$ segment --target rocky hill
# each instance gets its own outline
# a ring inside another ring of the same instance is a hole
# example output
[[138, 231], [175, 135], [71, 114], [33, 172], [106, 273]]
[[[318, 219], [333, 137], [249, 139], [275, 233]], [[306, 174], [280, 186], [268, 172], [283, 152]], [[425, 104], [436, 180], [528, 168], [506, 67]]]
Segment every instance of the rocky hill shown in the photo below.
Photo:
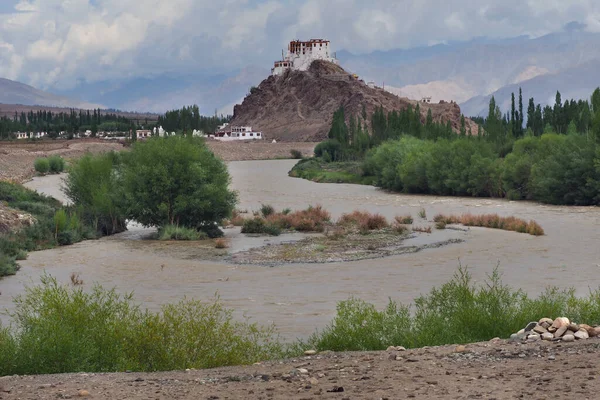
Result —
[[[411, 105], [415, 108], [417, 101], [402, 98], [381, 89], [368, 86], [337, 65], [323, 61], [315, 61], [307, 72], [289, 71], [278, 77], [270, 76], [266, 79], [245, 98], [242, 104], [235, 106], [232, 125], [247, 125], [264, 132], [266, 138], [287, 141], [319, 141], [327, 137], [334, 112], [342, 105], [348, 118], [352, 115], [361, 116], [364, 105], [369, 117], [379, 105], [386, 111], [401, 110]], [[421, 104], [422, 121], [425, 122], [428, 108], [431, 108], [434, 121], [445, 123], [449, 120], [456, 131], [460, 130], [461, 108], [455, 103]], [[477, 132], [476, 125], [468, 119], [467, 124], [472, 124], [472, 131]]]

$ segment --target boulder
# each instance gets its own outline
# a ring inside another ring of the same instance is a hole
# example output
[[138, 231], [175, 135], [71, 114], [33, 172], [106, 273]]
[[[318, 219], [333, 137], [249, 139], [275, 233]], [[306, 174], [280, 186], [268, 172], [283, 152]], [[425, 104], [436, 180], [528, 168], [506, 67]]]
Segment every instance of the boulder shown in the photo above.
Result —
[[552, 341], [554, 337], [555, 336], [551, 333], [548, 332], [541, 334], [542, 340], [547, 341]]
[[586, 324], [579, 324], [580, 328], [586, 330], [589, 336], [592, 337], [596, 336], [596, 333], [595, 328], [592, 327]]
[[563, 336], [567, 331], [568, 330], [568, 326], [566, 325], [561, 326], [563, 327], [558, 328], [554, 334], [554, 338], [559, 338]]
[[567, 334], [562, 337], [562, 341], [567, 342], [574, 342], [575, 340], [575, 336], [571, 334]]
[[588, 339], [589, 337], [589, 335], [585, 329], [582, 329], [574, 333], [574, 337], [577, 339]]
[[531, 331], [538, 325], [537, 322], [531, 322], [524, 328], [524, 332], [529, 332]]
[[568, 329], [573, 332], [576, 332], [580, 330], [580, 326], [574, 323], [570, 323], [568, 326]]
[[556, 328], [556, 329], [560, 328], [564, 326], [568, 326], [570, 323], [569, 319], [565, 317], [560, 317], [555, 319], [552, 325], [552, 327]]
[[544, 327], [540, 325], [535, 325], [537, 326], [533, 328], [533, 331], [539, 334], [542, 334], [547, 332], [547, 329]]
[[538, 324], [543, 325], [541, 324], [547, 323], [551, 325], [554, 321], [552, 319], [548, 318], [543, 318], [538, 321]]

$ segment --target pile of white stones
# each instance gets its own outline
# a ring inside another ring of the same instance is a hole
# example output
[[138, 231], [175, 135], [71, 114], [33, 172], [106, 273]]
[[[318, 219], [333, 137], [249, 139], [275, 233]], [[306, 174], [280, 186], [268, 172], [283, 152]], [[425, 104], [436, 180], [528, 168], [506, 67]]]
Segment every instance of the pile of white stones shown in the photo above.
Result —
[[600, 327], [594, 327], [584, 324], [578, 324], [571, 322], [568, 318], [560, 317], [553, 320], [545, 317], [538, 322], [531, 322], [523, 329], [516, 333], [511, 335], [511, 341], [522, 341], [533, 342], [541, 340], [550, 341], [574, 342], [576, 340], [584, 340], [593, 337], [600, 336]]

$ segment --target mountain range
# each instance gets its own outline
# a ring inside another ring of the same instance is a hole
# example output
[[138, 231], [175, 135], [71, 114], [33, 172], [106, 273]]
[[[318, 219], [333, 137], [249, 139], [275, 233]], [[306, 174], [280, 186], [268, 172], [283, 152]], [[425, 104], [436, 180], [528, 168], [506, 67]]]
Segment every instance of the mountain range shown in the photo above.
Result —
[[2, 78], [0, 78], [0, 103], [9, 104], [50, 106], [70, 108], [82, 108], [86, 109], [105, 108], [104, 106], [90, 102], [75, 100], [66, 96], [61, 96], [40, 90], [28, 85], [18, 82]]
[[[439, 44], [431, 46], [356, 54], [343, 50], [337, 51], [337, 57], [345, 70], [358, 74], [366, 82], [372, 81], [393, 93], [413, 99], [431, 97], [433, 102], [452, 100], [460, 104], [463, 114], [470, 116], [486, 115], [490, 96], [494, 96], [503, 110], [508, 110], [511, 93], [522, 87], [525, 103], [531, 97], [543, 104], [552, 104], [557, 90], [561, 92], [563, 99], [589, 98], [594, 88], [600, 85], [600, 33], [585, 32], [578, 24], [571, 24], [560, 31], [536, 38], [521, 36], [504, 39], [476, 38], [468, 41]], [[183, 75], [166, 74], [148, 77], [90, 83], [82, 81], [70, 90], [49, 90], [52, 94], [17, 83], [8, 85], [6, 80], [0, 80], [0, 102], [28, 104], [36, 103], [46, 105], [97, 104], [116, 109], [158, 112], [196, 103], [203, 114], [230, 114], [235, 104], [240, 104], [251, 88], [269, 76], [270, 61], [262, 66], [249, 66], [241, 70]], [[81, 103], [71, 99], [85, 99]]]

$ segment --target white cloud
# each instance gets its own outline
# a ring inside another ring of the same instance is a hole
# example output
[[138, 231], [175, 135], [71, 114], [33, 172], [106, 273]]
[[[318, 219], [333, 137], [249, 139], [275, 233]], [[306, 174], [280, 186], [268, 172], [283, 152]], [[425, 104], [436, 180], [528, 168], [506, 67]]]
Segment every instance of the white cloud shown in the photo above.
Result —
[[323, 36], [331, 40], [335, 50], [346, 49], [357, 52], [403, 48], [455, 40], [463, 40], [478, 36], [504, 37], [524, 34], [539, 35], [554, 31], [573, 20], [587, 23], [589, 30], [600, 31], [600, 2], [593, 0], [504, 0], [501, 4], [495, 0], [419, 0], [167, 0], [20, 0], [12, 13], [0, 14], [0, 76], [18, 80], [41, 87], [69, 88], [79, 80], [95, 81], [116, 79], [168, 72], [227, 71], [253, 64], [267, 66], [280, 55], [280, 50], [289, 40]]

